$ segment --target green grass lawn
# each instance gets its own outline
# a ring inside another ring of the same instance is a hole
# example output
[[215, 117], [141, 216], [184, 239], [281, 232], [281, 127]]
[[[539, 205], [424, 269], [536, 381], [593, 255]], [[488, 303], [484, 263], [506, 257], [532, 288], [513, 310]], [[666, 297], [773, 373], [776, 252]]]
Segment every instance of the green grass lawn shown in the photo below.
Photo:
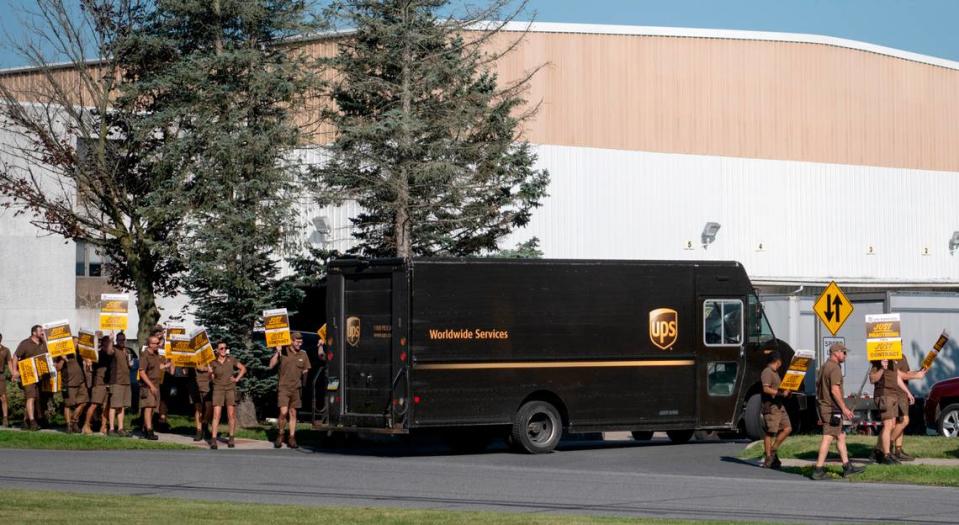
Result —
[[127, 450], [160, 449], [172, 450], [179, 449], [193, 449], [193, 447], [167, 443], [161, 443], [135, 438], [105, 437], [100, 435], [88, 436], [76, 434], [54, 433], [46, 432], [6, 431], [0, 430], [0, 448], [39, 449], [74, 450]]
[[[959, 487], [959, 467], [927, 465], [906, 464], [893, 466], [868, 464], [864, 473], [850, 477], [849, 481], [881, 483], [898, 483], [954, 487]], [[959, 440], [935, 436], [905, 436], [904, 450], [919, 458], [934, 458], [955, 459], [959, 458]], [[814, 461], [817, 457], [821, 436], [804, 436], [789, 437], [778, 452], [782, 459], [790, 458]], [[869, 458], [876, 443], [876, 436], [847, 436], [847, 447], [852, 458]], [[754, 442], [747, 447], [740, 456], [745, 459], [759, 459], [763, 453], [762, 442]], [[807, 476], [811, 475], [813, 467], [784, 467], [784, 471]], [[841, 467], [827, 465], [826, 469], [832, 479], [840, 479]], [[833, 445], [829, 454], [830, 459], [838, 459], [838, 453]]]
[[[905, 436], [904, 450], [913, 456], [925, 458], [936, 458], [959, 459], [959, 439], [952, 439], [939, 436]], [[821, 442], [821, 435], [803, 435], [788, 438], [779, 451], [779, 456], [784, 459], [791, 458], [810, 460], [816, 460], [818, 453], [818, 449]], [[852, 458], [869, 458], [877, 440], [875, 436], [855, 436], [847, 436], [847, 448]], [[763, 456], [763, 447], [761, 441], [750, 444], [740, 457], [747, 459], [757, 459]], [[832, 455], [836, 454], [834, 444]]]
[[131, 523], [178, 523], [256, 524], [312, 522], [352, 525], [411, 524], [441, 525], [456, 524], [541, 525], [552, 524], [577, 525], [654, 524], [658, 525], [685, 524], [712, 525], [750, 523], [733, 521], [699, 521], [613, 518], [559, 515], [395, 509], [379, 508], [306, 507], [302, 506], [215, 502], [159, 498], [148, 496], [137, 497], [20, 490], [8, 489], [3, 491], [3, 503], [0, 507], [0, 523], [19, 524], [23, 523], [70, 524], [101, 521]]

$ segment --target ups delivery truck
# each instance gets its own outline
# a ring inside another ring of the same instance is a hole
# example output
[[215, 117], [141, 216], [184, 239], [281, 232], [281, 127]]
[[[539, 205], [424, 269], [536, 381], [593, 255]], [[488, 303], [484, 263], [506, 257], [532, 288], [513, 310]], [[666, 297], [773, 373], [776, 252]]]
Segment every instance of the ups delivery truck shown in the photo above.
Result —
[[533, 454], [553, 451], [564, 432], [632, 431], [639, 439], [664, 430], [674, 442], [688, 441], [695, 430], [735, 430], [747, 405], [759, 407], [759, 378], [769, 353], [777, 349], [788, 363], [793, 351], [772, 333], [743, 266], [734, 262], [468, 259], [340, 259], [329, 264], [327, 286], [328, 385], [313, 426], [326, 431], [403, 434], [430, 430], [454, 433], [457, 442], [479, 448], [500, 434], [516, 448]]

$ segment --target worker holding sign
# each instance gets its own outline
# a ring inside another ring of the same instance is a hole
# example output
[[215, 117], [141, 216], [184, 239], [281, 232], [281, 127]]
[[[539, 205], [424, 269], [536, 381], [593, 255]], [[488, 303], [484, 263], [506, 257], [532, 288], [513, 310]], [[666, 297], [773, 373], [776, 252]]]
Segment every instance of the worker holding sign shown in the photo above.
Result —
[[[38, 376], [34, 368], [33, 376], [21, 377], [25, 400], [25, 415], [27, 427], [31, 430], [37, 430], [39, 426], [37, 420], [41, 415], [39, 381], [43, 379]], [[19, 361], [27, 361], [46, 352], [43, 329], [41, 325], [32, 325], [31, 330], [31, 336], [19, 343], [15, 353], [14, 363], [19, 367]], [[28, 383], [29, 379], [33, 381]]]
[[11, 378], [16, 381], [17, 377], [15, 365], [11, 351], [6, 347], [2, 345], [2, 334], [0, 334], [0, 409], [2, 409], [2, 427], [9, 427], [7, 389], [6, 384], [5, 369], [10, 368]]
[[926, 370], [922, 369], [915, 371], [911, 371], [908, 361], [904, 354], [903, 359], [899, 360], [897, 365], [899, 376], [907, 388], [907, 391], [897, 390], [898, 402], [901, 407], [907, 407], [898, 418], [891, 437], [892, 447], [891, 452], [896, 459], [903, 462], [914, 461], [914, 457], [906, 453], [903, 449], [905, 431], [910, 422], [908, 406], [915, 403], [915, 399], [909, 400], [909, 396], [907, 396], [909, 380], [925, 378]]
[[160, 384], [161, 376], [164, 370], [172, 370], [172, 363], [158, 354], [161, 345], [160, 336], [152, 335], [148, 337], [146, 350], [141, 354], [139, 363], [140, 397], [140, 407], [143, 411], [144, 439], [151, 440], [159, 439], [153, 431], [153, 412], [160, 406]]
[[[869, 375], [870, 382], [874, 384], [874, 397], [881, 413], [882, 425], [882, 431], [880, 435], [880, 449], [876, 451], [875, 456], [877, 463], [884, 464], [897, 464], [901, 463], [891, 452], [891, 442], [897, 420], [908, 414], [908, 406], [915, 402], [914, 398], [905, 385], [899, 373], [898, 361], [883, 359], [878, 361], [872, 361], [872, 368]], [[905, 403], [901, 403], [899, 391], [904, 392], [906, 396]]]
[[788, 413], [783, 405], [785, 398], [789, 396], [790, 391], [780, 389], [781, 378], [778, 372], [783, 362], [780, 354], [775, 351], [769, 355], [767, 367], [761, 372], [762, 394], [762, 410], [765, 429], [764, 442], [765, 459], [763, 464], [764, 468], [780, 469], [782, 465], [777, 454], [778, 449], [789, 435], [792, 429]]

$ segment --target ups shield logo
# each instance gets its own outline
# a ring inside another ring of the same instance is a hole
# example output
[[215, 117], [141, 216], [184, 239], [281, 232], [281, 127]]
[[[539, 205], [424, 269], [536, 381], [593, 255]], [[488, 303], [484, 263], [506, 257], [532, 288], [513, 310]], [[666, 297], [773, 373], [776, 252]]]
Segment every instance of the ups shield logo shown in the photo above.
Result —
[[346, 339], [349, 345], [355, 347], [358, 345], [360, 339], [361, 329], [361, 325], [360, 318], [354, 316], [347, 318], [346, 329]]
[[667, 350], [676, 343], [678, 336], [678, 315], [675, 310], [668, 308], [659, 308], [649, 312], [649, 334], [651, 342], [657, 347], [663, 350]]

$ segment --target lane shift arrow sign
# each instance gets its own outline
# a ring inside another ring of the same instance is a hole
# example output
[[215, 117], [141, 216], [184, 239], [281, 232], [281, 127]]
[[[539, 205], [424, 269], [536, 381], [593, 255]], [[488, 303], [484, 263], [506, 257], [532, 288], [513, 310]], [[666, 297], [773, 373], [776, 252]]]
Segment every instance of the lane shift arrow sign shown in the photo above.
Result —
[[838, 322], [841, 318], [840, 309], [843, 304], [843, 302], [839, 296], [840, 295], [836, 295], [832, 302], [835, 307], [835, 320]]

